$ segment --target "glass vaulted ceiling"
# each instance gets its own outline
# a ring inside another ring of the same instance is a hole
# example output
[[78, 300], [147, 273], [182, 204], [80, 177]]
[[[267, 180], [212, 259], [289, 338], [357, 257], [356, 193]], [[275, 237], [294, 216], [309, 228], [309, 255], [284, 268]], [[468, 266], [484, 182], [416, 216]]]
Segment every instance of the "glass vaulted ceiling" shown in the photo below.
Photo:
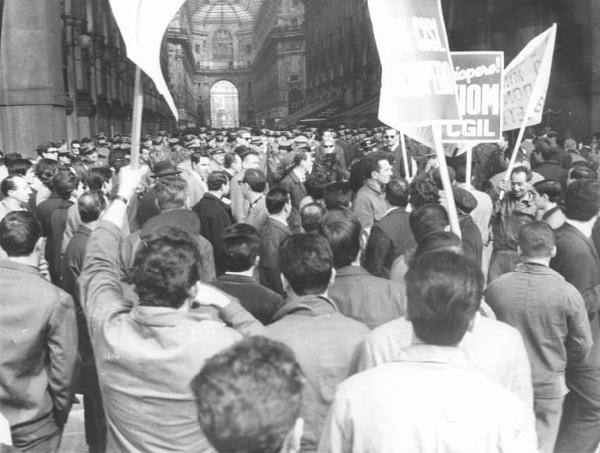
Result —
[[235, 23], [240, 25], [254, 21], [264, 0], [193, 0], [194, 8], [194, 20], [197, 24], [206, 25], [212, 23]]

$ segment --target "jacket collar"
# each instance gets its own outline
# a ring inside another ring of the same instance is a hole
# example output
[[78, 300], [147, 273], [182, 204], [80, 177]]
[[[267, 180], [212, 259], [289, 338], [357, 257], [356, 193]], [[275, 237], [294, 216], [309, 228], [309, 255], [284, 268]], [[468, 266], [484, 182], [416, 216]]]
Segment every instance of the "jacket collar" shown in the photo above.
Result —
[[408, 362], [448, 364], [465, 368], [469, 367], [465, 354], [457, 347], [429, 345], [418, 341], [400, 350], [394, 361]]
[[203, 310], [204, 307], [187, 311], [182, 311], [167, 307], [157, 307], [153, 306], [135, 305], [131, 311], [131, 315], [134, 320], [143, 325], [159, 327], [171, 327], [179, 325], [186, 318], [199, 321], [206, 320], [217, 320], [218, 318], [211, 309]]
[[337, 269], [336, 270], [336, 277], [346, 277], [370, 275], [362, 266], [350, 265]]
[[321, 295], [305, 295], [307, 296], [293, 297], [289, 298], [283, 307], [280, 308], [273, 318], [274, 321], [280, 320], [284, 317], [293, 313], [308, 316], [319, 316], [332, 313], [338, 311], [337, 305], [329, 298]]
[[28, 273], [36, 275], [41, 277], [41, 275], [36, 267], [24, 264], [14, 262], [8, 259], [3, 259], [5, 260], [0, 260], [0, 267], [2, 268], [14, 270]]
[[383, 192], [382, 188], [379, 182], [375, 181], [371, 178], [369, 178], [365, 181], [364, 185], [374, 192], [378, 194], [380, 197]]
[[223, 282], [240, 283], [252, 283], [257, 284], [258, 282], [252, 277], [244, 275], [234, 274], [225, 273], [217, 278], [217, 281]]
[[532, 274], [545, 275], [556, 275], [561, 277], [560, 274], [555, 271], [548, 266], [539, 263], [527, 262], [521, 262], [516, 265], [515, 270], [517, 272], [528, 273]]

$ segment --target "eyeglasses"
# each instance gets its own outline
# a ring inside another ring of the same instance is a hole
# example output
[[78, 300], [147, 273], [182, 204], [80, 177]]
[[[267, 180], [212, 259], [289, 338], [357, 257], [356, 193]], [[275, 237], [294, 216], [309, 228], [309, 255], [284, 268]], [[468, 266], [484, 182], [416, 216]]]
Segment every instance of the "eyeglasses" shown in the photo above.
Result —
[[326, 145], [323, 147], [328, 148], [333, 148], [336, 146], [334, 145]]
[[243, 137], [241, 138], [247, 141], [251, 140], [251, 137], [249, 136], [247, 137]]
[[393, 139], [397, 137], [394, 135], [385, 135], [385, 138], [389, 139]]

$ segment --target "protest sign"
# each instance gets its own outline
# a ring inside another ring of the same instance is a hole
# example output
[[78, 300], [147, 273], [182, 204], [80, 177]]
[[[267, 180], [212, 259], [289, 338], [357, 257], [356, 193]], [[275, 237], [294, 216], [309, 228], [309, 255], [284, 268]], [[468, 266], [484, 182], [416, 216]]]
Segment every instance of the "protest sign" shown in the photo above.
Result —
[[382, 122], [400, 130], [409, 124], [416, 125], [429, 125], [446, 121], [460, 119], [453, 79], [452, 66], [446, 32], [439, 0], [369, 0], [369, 9], [382, 69], [379, 118]]
[[445, 123], [442, 129], [442, 142], [447, 143], [467, 142], [468, 141], [477, 143], [488, 142], [496, 142], [502, 138], [503, 82], [503, 52], [451, 52], [454, 69], [454, 77], [462, 121]]
[[[520, 128], [525, 121], [525, 126], [538, 125], [542, 120], [542, 116], [550, 75], [556, 35], [556, 23], [554, 25], [531, 41], [526, 46], [505, 69], [504, 74], [504, 123], [503, 130], [510, 130]], [[531, 100], [531, 109], [527, 108]]]

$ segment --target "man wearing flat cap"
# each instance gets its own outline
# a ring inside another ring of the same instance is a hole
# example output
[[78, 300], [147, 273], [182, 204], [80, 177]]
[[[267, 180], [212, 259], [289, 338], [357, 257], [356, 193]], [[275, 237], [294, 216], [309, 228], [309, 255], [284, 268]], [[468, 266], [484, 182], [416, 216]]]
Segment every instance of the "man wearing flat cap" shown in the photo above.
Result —
[[470, 192], [457, 186], [453, 186], [453, 194], [459, 220], [459, 224], [461, 232], [463, 250], [465, 255], [476, 263], [481, 269], [483, 248], [483, 242], [480, 230], [470, 214], [477, 206], [477, 200]]

